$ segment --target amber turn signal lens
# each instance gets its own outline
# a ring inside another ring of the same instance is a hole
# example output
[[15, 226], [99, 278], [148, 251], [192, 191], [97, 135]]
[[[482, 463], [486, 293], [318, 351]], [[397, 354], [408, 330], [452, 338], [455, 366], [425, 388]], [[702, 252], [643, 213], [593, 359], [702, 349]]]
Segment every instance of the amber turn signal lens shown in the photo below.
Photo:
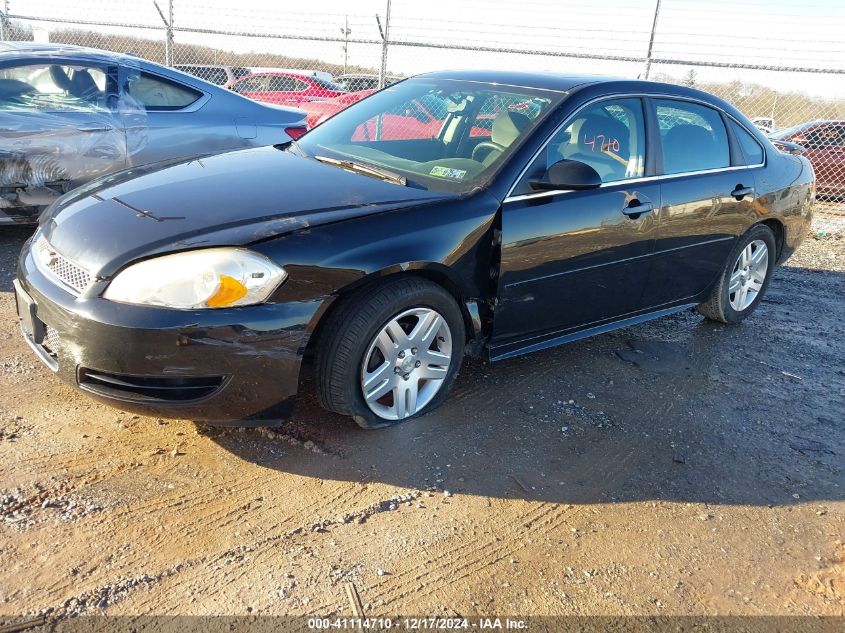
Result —
[[245, 296], [248, 291], [246, 287], [238, 281], [232, 277], [227, 275], [220, 275], [220, 286], [210, 298], [205, 303], [210, 307], [224, 307], [230, 305]]

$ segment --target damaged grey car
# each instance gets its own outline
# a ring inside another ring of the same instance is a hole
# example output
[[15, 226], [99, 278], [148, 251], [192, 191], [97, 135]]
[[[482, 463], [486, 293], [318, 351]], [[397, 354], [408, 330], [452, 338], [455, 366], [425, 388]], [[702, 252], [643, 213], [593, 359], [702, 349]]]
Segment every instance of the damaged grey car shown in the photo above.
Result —
[[306, 132], [304, 112], [295, 109], [258, 103], [192, 76], [134, 57], [67, 45], [0, 42], [0, 224], [34, 224], [40, 212], [62, 194], [95, 178], [126, 169], [157, 162], [205, 156], [226, 151], [284, 143]]

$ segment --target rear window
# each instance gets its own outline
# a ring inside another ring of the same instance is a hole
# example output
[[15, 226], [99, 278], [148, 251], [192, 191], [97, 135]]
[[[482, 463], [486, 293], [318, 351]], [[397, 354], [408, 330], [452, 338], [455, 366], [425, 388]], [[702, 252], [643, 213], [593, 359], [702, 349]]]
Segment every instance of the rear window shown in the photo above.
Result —
[[140, 74], [130, 78], [129, 89], [129, 94], [141, 103], [149, 111], [162, 111], [182, 109], [194, 103], [201, 97], [202, 93], [187, 86], [146, 73], [142, 71]]
[[662, 142], [664, 169], [664, 174], [673, 174], [724, 168], [730, 166], [730, 153], [726, 129], [719, 113], [712, 108], [688, 102], [671, 100], [655, 100], [656, 113]]

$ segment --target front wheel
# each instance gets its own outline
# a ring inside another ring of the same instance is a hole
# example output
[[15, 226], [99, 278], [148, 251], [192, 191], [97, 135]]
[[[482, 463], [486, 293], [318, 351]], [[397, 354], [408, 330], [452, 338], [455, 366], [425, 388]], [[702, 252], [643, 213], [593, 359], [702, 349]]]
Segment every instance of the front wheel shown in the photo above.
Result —
[[385, 283], [374, 290], [349, 298], [331, 316], [325, 327], [326, 336], [317, 349], [317, 385], [321, 402], [325, 408], [352, 416], [359, 426], [369, 429], [385, 427], [425, 414], [444, 400], [456, 376], [462, 360], [465, 339], [463, 318], [455, 301], [443, 288], [427, 280], [416, 278], [399, 278]]
[[750, 315], [756, 308], [767, 290], [774, 268], [777, 256], [775, 237], [770, 229], [764, 225], [756, 225], [740, 238], [732, 251], [722, 275], [705, 303], [698, 306], [699, 312], [709, 319], [725, 323], [738, 323]]

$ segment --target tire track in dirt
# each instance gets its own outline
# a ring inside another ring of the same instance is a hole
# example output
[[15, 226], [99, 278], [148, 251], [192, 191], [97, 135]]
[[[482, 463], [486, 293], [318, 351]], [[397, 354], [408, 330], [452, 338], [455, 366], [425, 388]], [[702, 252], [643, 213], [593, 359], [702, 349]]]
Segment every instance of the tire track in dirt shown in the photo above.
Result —
[[[455, 548], [448, 548], [438, 555], [425, 560], [419, 568], [407, 569], [390, 577], [388, 582], [365, 588], [376, 591], [366, 600], [370, 602], [380, 601], [388, 611], [390, 606], [405, 599], [412, 594], [417, 602], [439, 591], [448, 589], [491, 566], [529, 547], [528, 538], [537, 541], [556, 534], [565, 526], [582, 513], [583, 506], [545, 502], [538, 502], [516, 522], [505, 518], [503, 523], [498, 519], [491, 524], [492, 535], [485, 540], [466, 543]], [[636, 450], [617, 440], [613, 451], [605, 453], [604, 462], [588, 461], [581, 470], [581, 478], [588, 481], [601, 476], [604, 487], [613, 489], [627, 477], [626, 464], [636, 456]], [[644, 412], [646, 417], [654, 416], [664, 406], [657, 404]], [[614, 464], [614, 469], [608, 474], [604, 464]], [[510, 513], [502, 515], [508, 517]]]
[[[215, 573], [215, 565], [226, 563], [226, 559], [243, 557], [247, 554], [258, 553], [278, 547], [281, 543], [298, 539], [309, 540], [313, 532], [314, 524], [303, 523], [298, 526], [217, 552], [191, 558], [157, 572], [143, 574], [141, 578], [149, 579], [134, 584], [121, 593], [120, 600], [126, 600], [135, 590], [150, 587], [166, 578], [171, 579], [177, 586], [169, 591], [189, 589], [195, 578], [179, 579], [183, 572], [197, 568], [200, 576], [205, 579], [219, 577]], [[319, 523], [320, 529], [341, 525], [355, 524], [359, 521], [365, 521], [378, 514], [395, 509], [400, 503], [417, 498], [421, 494], [417, 491], [407, 491], [370, 504], [362, 508], [332, 520], [324, 520]], [[77, 603], [87, 604], [87, 596], [109, 593], [101, 588], [92, 588], [87, 591], [79, 592], [64, 599], [61, 604], [66, 605], [76, 599]], [[146, 598], [140, 598], [137, 604], [145, 610], [160, 611], [161, 604], [158, 596], [150, 596], [151, 604], [147, 604]], [[229, 569], [225, 576], [227, 585], [234, 577], [243, 576], [249, 571], [246, 567]], [[121, 585], [125, 579], [119, 576], [112, 582], [104, 586]], [[207, 595], [213, 595], [215, 589], [204, 585], [203, 592]], [[184, 582], [187, 587], [179, 587]], [[72, 613], [79, 616], [83, 612]]]

